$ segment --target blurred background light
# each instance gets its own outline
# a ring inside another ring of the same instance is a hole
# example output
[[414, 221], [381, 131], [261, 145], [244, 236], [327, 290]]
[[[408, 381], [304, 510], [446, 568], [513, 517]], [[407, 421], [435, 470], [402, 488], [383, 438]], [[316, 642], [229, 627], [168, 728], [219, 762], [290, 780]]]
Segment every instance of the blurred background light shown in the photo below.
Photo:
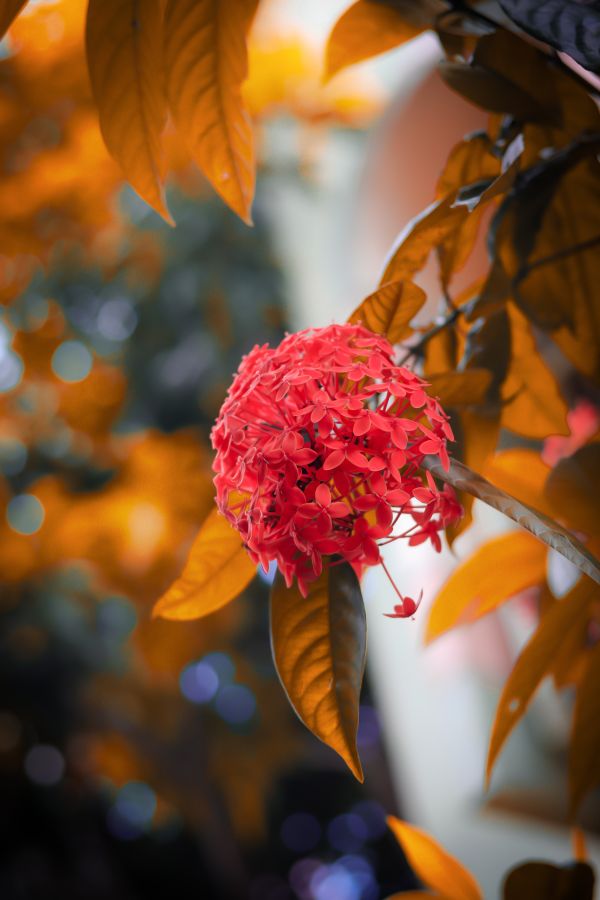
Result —
[[318, 843], [321, 837], [322, 829], [316, 817], [309, 813], [299, 812], [291, 815], [284, 819], [281, 828], [281, 840], [287, 848], [297, 853], [303, 853], [312, 850]]
[[364, 824], [366, 829], [367, 837], [370, 840], [376, 840], [382, 837], [387, 831], [386, 817], [386, 813], [383, 807], [377, 802], [367, 800], [355, 804], [352, 809], [352, 813], [360, 817]]
[[261, 564], [257, 568], [257, 573], [260, 579], [265, 583], [269, 585], [273, 583], [277, 569], [277, 564], [273, 559], [269, 565], [268, 571], [266, 573]]
[[369, 835], [367, 826], [362, 818], [354, 813], [347, 813], [335, 817], [329, 824], [327, 830], [327, 837], [330, 844], [333, 848], [342, 852], [351, 853], [361, 848], [368, 839]]
[[97, 330], [101, 336], [109, 340], [120, 342], [127, 340], [133, 333], [137, 325], [138, 317], [135, 309], [132, 303], [124, 297], [118, 297], [109, 300], [103, 304], [98, 313], [96, 322]]
[[38, 744], [30, 749], [25, 758], [24, 765], [25, 771], [30, 780], [38, 785], [49, 786], [55, 785], [62, 779], [65, 768], [65, 761], [59, 750], [52, 745]]
[[51, 362], [52, 369], [56, 376], [66, 383], [74, 383], [84, 380], [90, 373], [93, 362], [92, 356], [88, 348], [81, 341], [69, 340], [61, 343], [54, 352]]
[[219, 679], [219, 683], [223, 686], [233, 682], [235, 675], [235, 664], [232, 658], [228, 654], [220, 652], [214, 652], [206, 654], [202, 659], [201, 662], [205, 663], [214, 669]]
[[192, 702], [200, 704], [209, 702], [215, 695], [219, 687], [219, 677], [213, 666], [205, 661], [188, 665], [182, 672], [180, 676], [180, 688], [183, 695]]
[[381, 731], [378, 716], [374, 707], [366, 705], [360, 705], [359, 723], [357, 737], [357, 742], [360, 749], [366, 751], [378, 745], [381, 735]]
[[218, 694], [215, 702], [215, 706], [218, 713], [227, 723], [234, 725], [241, 725], [247, 723], [254, 715], [256, 708], [256, 700], [252, 691], [247, 687], [243, 685], [228, 685], [221, 690]]
[[28, 452], [26, 445], [20, 440], [16, 438], [0, 438], [0, 469], [4, 475], [8, 476], [15, 475], [21, 472], [26, 465]]
[[9, 525], [13, 530], [20, 534], [28, 536], [37, 532], [43, 524], [45, 513], [44, 507], [38, 498], [31, 494], [21, 494], [12, 498], [9, 502], [6, 509], [6, 518]]

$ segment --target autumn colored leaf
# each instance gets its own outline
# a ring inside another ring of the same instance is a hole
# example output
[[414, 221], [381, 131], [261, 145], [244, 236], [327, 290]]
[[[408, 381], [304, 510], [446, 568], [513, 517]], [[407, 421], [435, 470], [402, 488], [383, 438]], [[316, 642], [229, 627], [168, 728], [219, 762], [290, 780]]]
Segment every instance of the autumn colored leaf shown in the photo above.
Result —
[[167, 0], [165, 15], [165, 58], [168, 101], [177, 127], [185, 139], [195, 161], [223, 199], [246, 223], [251, 224], [251, 206], [254, 192], [255, 176], [254, 144], [252, 125], [241, 94], [241, 87], [247, 75], [247, 56], [246, 37], [257, 7], [258, 0]]
[[329, 37], [326, 52], [326, 64], [325, 77], [329, 79], [343, 68], [385, 52], [409, 40], [421, 32], [426, 25], [410, 21], [400, 9], [384, 3], [371, 0], [357, 0], [337, 21]]
[[552, 515], [553, 510], [543, 495], [544, 486], [551, 470], [549, 466], [544, 462], [538, 452], [525, 448], [511, 448], [497, 453], [489, 460], [484, 470], [485, 477], [489, 479], [495, 486], [507, 492], [529, 506], [536, 508], [548, 515]]
[[[583, 679], [579, 685], [577, 691], [569, 753], [569, 781], [571, 813], [575, 814], [586, 794], [600, 783], [600, 692], [598, 688], [600, 681], [600, 643], [596, 645], [590, 653]], [[595, 600], [600, 602], [600, 591], [597, 590]]]
[[427, 457], [426, 466], [437, 478], [450, 484], [458, 490], [469, 493], [512, 519], [549, 546], [561, 554], [596, 582], [600, 584], [600, 561], [593, 556], [577, 538], [557, 523], [542, 513], [526, 505], [493, 485], [483, 477], [456, 460], [451, 460], [450, 468], [447, 472], [435, 458]]
[[540, 683], [551, 670], [554, 659], [566, 637], [572, 629], [577, 628], [580, 621], [589, 615], [589, 606], [598, 590], [593, 583], [583, 577], [568, 594], [548, 611], [520, 655], [504, 687], [497, 709], [491, 735], [486, 766], [486, 777], [489, 782], [494, 763], [508, 736], [525, 712]]
[[471, 369], [462, 371], [451, 371], [443, 373], [429, 375], [427, 379], [430, 385], [428, 393], [438, 398], [444, 408], [460, 408], [479, 404], [484, 401], [492, 379], [491, 373], [485, 369]]
[[243, 547], [240, 536], [215, 507], [209, 514], [195, 540], [182, 575], [156, 603], [152, 615], [177, 620], [194, 619], [212, 613], [225, 605], [243, 590], [256, 574], [256, 568]]
[[387, 816], [387, 823], [402, 848], [411, 867], [419, 879], [430, 889], [436, 892], [446, 900], [483, 900], [481, 889], [472, 875], [460, 862], [443, 848], [430, 836], [419, 828], [392, 816]]
[[364, 780], [356, 743], [360, 692], [365, 664], [366, 640], [366, 618], [359, 583], [350, 566], [345, 564], [326, 567], [319, 578], [309, 586], [308, 596], [304, 599], [296, 584], [288, 589], [279, 573], [276, 577], [271, 596], [271, 641], [274, 660], [280, 679], [292, 706], [303, 723], [321, 740], [339, 753], [359, 781]]
[[375, 333], [385, 335], [392, 344], [400, 342], [410, 335], [412, 331], [409, 324], [425, 303], [426, 299], [425, 291], [410, 281], [400, 280], [384, 284], [366, 298], [347, 320], [351, 323], [361, 323]]
[[545, 487], [545, 496], [555, 515], [559, 515], [573, 527], [592, 536], [600, 536], [600, 443], [595, 442], [582, 447], [569, 457], [560, 460], [549, 475]]
[[0, 40], [1, 40], [12, 23], [22, 9], [29, 0], [0, 0]]
[[125, 176], [141, 197], [169, 222], [173, 224], [165, 202], [163, 183], [164, 168], [161, 135], [167, 119], [167, 107], [163, 87], [162, 46], [162, 0], [90, 0], [87, 13], [86, 42], [88, 66], [94, 95], [99, 111], [101, 130], [108, 150], [119, 164]]
[[558, 866], [542, 861], [529, 861], [512, 869], [506, 876], [503, 891], [503, 900], [593, 900], [595, 879], [593, 870], [587, 863], [579, 862], [563, 866]]
[[[457, 433], [460, 442], [458, 448], [464, 464], [474, 471], [483, 471], [496, 450], [499, 432], [499, 414], [495, 412], [489, 413], [480, 411], [476, 409], [461, 409], [458, 416]], [[452, 525], [445, 531], [450, 544], [471, 525], [472, 517], [473, 495], [467, 491], [459, 491], [458, 495], [464, 509], [464, 515], [456, 524]], [[482, 370], [472, 369], [477, 372]]]
[[[541, 583], [545, 579], [547, 551], [541, 543], [525, 532], [515, 531], [487, 542], [455, 569], [436, 597], [429, 613], [425, 637], [426, 641], [430, 642], [457, 625], [473, 622], [490, 612], [515, 595], [528, 588]], [[502, 571], [502, 578], [497, 576]]]
[[469, 214], [464, 206], [454, 207], [455, 192], [452, 192], [444, 198], [433, 203], [411, 221], [399, 235], [389, 255], [380, 284], [411, 278], [417, 272], [423, 268], [431, 251], [442, 244], [445, 239], [466, 220]]

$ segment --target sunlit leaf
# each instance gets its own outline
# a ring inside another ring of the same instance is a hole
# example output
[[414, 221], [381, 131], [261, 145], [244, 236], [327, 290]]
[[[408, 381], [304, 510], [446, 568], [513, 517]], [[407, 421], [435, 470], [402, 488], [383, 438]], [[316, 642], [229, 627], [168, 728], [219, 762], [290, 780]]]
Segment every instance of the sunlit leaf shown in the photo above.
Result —
[[452, 371], [426, 376], [429, 383], [428, 393], [438, 398], [444, 408], [458, 408], [480, 404], [484, 401], [492, 380], [491, 372], [485, 369], [474, 369], [460, 371]]
[[[528, 588], [541, 583], [545, 579], [547, 550], [541, 543], [527, 533], [515, 531], [487, 542], [455, 569], [438, 594], [430, 610], [426, 631], [426, 642], [431, 641], [455, 626], [472, 622], [485, 615], [513, 596]], [[500, 571], [503, 577], [497, 577]]]
[[572, 455], [559, 461], [549, 475], [545, 487], [545, 496], [555, 514], [566, 520], [571, 526], [592, 536], [600, 536], [600, 443], [592, 443], [579, 449]]
[[86, 28], [87, 59], [92, 87], [99, 111], [101, 131], [108, 149], [121, 167], [126, 178], [140, 195], [145, 200], [168, 221], [172, 221], [165, 203], [163, 184], [163, 158], [161, 134], [166, 122], [167, 108], [163, 87], [162, 48], [162, 0], [89, 0]]
[[493, 485], [483, 477], [456, 460], [452, 460], [448, 473], [434, 457], [428, 457], [425, 465], [437, 478], [450, 484], [458, 490], [471, 494], [515, 521], [542, 541], [564, 556], [592, 579], [600, 584], [600, 562], [570, 532], [542, 513], [526, 505]]
[[468, 216], [467, 208], [452, 206], [456, 195], [452, 193], [445, 198], [434, 203], [413, 219], [399, 235], [390, 253], [380, 284], [411, 278], [414, 274], [423, 268], [431, 251], [442, 243], [450, 233], [459, 227]]
[[598, 590], [592, 582], [584, 578], [579, 581], [566, 597], [556, 603], [542, 619], [536, 631], [521, 653], [504, 687], [497, 709], [491, 735], [485, 774], [489, 780], [496, 759], [504, 743], [516, 724], [521, 719], [540, 683], [550, 671], [555, 657], [568, 633], [589, 615], [589, 606]]
[[195, 540], [182, 575], [156, 603], [152, 615], [177, 620], [194, 619], [216, 611], [233, 599], [243, 590], [256, 574], [256, 567], [250, 560], [242, 544], [240, 536], [217, 510], [213, 509], [202, 526]]
[[0, 39], [2, 39], [11, 24], [28, 1], [29, 0], [0, 0]]
[[504, 883], [503, 896], [504, 900], [593, 900], [594, 890], [594, 872], [588, 864], [579, 862], [559, 867], [543, 861], [531, 861], [520, 865], [509, 872]]
[[490, 459], [484, 471], [487, 478], [500, 489], [507, 492], [523, 502], [547, 514], [552, 514], [551, 506], [545, 499], [543, 493], [545, 483], [551, 470], [536, 451], [524, 448], [512, 448], [497, 453]]
[[400, 10], [384, 3], [371, 0], [358, 0], [337, 21], [329, 37], [326, 52], [326, 77], [330, 78], [343, 68], [387, 51], [409, 40], [421, 32], [424, 26], [410, 23]]
[[392, 816], [387, 816], [387, 823], [401, 846], [411, 867], [420, 880], [429, 888], [437, 892], [447, 900], [482, 900], [483, 895], [479, 886], [470, 872], [431, 837], [418, 827], [411, 825]]
[[391, 343], [397, 343], [405, 339], [412, 331], [409, 324], [422, 307], [426, 300], [426, 295], [422, 289], [410, 281], [394, 281], [383, 285], [376, 291], [366, 298], [347, 320], [351, 323], [361, 323], [375, 333], [385, 335]]
[[366, 643], [366, 618], [358, 581], [349, 565], [325, 567], [319, 578], [309, 586], [308, 596], [304, 598], [295, 584], [288, 590], [280, 574], [276, 578], [271, 595], [271, 640], [274, 660], [281, 682], [297, 715], [313, 733], [342, 757], [358, 780], [364, 780], [356, 744], [359, 700], [365, 661]]
[[[569, 779], [571, 810], [574, 815], [586, 794], [600, 783], [600, 643], [590, 652], [584, 677], [577, 690], [569, 755]], [[600, 591], [596, 591], [595, 601], [600, 603]]]
[[167, 0], [165, 16], [165, 58], [168, 100], [177, 128], [185, 139], [195, 161], [223, 199], [246, 222], [251, 223], [250, 211], [254, 192], [255, 176], [254, 144], [252, 126], [241, 95], [241, 86], [247, 75], [247, 58], [246, 37], [259, 0]]

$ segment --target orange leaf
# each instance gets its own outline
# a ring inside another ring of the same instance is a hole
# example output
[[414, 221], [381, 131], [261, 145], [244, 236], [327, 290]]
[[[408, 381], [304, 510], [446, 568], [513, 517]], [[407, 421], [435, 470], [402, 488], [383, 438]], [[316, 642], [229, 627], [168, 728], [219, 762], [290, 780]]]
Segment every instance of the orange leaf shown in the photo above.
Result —
[[[436, 597], [429, 614], [425, 639], [430, 642], [457, 625], [474, 622], [525, 589], [541, 583], [545, 579], [547, 550], [541, 543], [525, 532], [515, 531], [487, 542], [455, 570]], [[497, 576], [502, 571], [502, 578]]]
[[167, 88], [169, 103], [176, 125], [186, 141], [195, 161], [223, 199], [244, 221], [251, 225], [251, 209], [255, 180], [255, 166], [252, 125], [241, 94], [241, 87], [247, 75], [247, 57], [246, 36], [257, 7], [258, 0], [168, 0], [165, 15], [165, 49]]
[[428, 375], [427, 380], [430, 386], [427, 392], [438, 398], [443, 407], [458, 408], [481, 404], [485, 400], [488, 389], [492, 381], [492, 374], [489, 370], [481, 368], [475, 368], [462, 371], [451, 371]]
[[280, 679], [292, 706], [301, 720], [316, 736], [339, 754], [359, 781], [364, 780], [356, 743], [360, 691], [364, 670], [366, 646], [366, 618], [359, 583], [350, 566], [345, 564], [325, 568], [319, 578], [309, 586], [308, 596], [304, 598], [295, 584], [288, 590], [281, 575], [277, 575], [271, 595], [271, 641], [274, 660]]
[[25, 5], [28, 0], [0, 0], [0, 40], [2, 39], [14, 20]]
[[368, 296], [352, 314], [347, 321], [351, 323], [361, 323], [375, 333], [385, 335], [392, 344], [399, 342], [411, 334], [410, 322], [419, 311], [427, 299], [422, 289], [410, 281], [394, 281], [383, 285], [376, 291]]
[[182, 575], [156, 603], [153, 610], [153, 616], [160, 616], [168, 619], [183, 620], [199, 618], [220, 609], [241, 592], [256, 574], [256, 568], [246, 553], [239, 535], [215, 507], [203, 524], [195, 540]]
[[173, 223], [165, 202], [162, 180], [164, 172], [161, 133], [166, 123], [167, 109], [162, 80], [162, 0], [89, 0], [86, 27], [86, 42], [88, 66], [94, 95], [99, 111], [101, 131], [108, 150], [120, 166], [126, 178], [142, 198], [169, 222]]
[[589, 606], [597, 590], [594, 583], [583, 577], [565, 598], [555, 603], [542, 619], [537, 629], [520, 655], [504, 687], [497, 709], [491, 735], [486, 768], [486, 776], [488, 783], [496, 759], [509, 734], [525, 712], [540, 683], [552, 668], [556, 654], [572, 629], [578, 627], [581, 619], [589, 615]]
[[413, 871], [426, 886], [437, 892], [447, 900], [482, 900], [483, 896], [480, 888], [473, 876], [456, 858], [451, 855], [424, 831], [392, 816], [387, 816], [387, 823], [401, 846]]
[[485, 467], [485, 474], [493, 484], [503, 490], [508, 492], [523, 502], [538, 509], [547, 514], [551, 514], [551, 508], [543, 496], [544, 485], [551, 470], [536, 451], [523, 448], [512, 448], [495, 454]]
[[[600, 647], [598, 643], [590, 653], [584, 677], [577, 691], [569, 755], [569, 780], [571, 811], [574, 815], [586, 794], [600, 783], [600, 689]], [[596, 591], [596, 600], [600, 600], [600, 592]]]
[[358, 0], [337, 21], [329, 37], [326, 52], [326, 70], [325, 77], [329, 79], [343, 68], [385, 52], [409, 40], [421, 32], [424, 28], [411, 23], [396, 9], [383, 3], [369, 2], [369, 0]]
[[384, 284], [393, 281], [410, 278], [424, 266], [431, 251], [438, 246], [467, 219], [469, 214], [464, 206], [453, 206], [456, 192], [452, 192], [444, 198], [432, 204], [410, 222], [398, 237], [390, 253], [380, 284]]
[[579, 449], [569, 457], [561, 459], [549, 475], [545, 488], [545, 497], [552, 507], [554, 513], [570, 523], [573, 527], [592, 536], [600, 536], [600, 443], [594, 442]]

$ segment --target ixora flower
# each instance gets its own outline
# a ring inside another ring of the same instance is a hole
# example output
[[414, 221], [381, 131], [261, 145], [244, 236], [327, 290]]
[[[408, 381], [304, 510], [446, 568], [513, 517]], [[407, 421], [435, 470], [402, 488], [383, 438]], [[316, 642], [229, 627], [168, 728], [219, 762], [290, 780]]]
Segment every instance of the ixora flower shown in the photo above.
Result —
[[[289, 587], [295, 577], [304, 596], [309, 583], [320, 575], [324, 562], [348, 561], [359, 578], [366, 566], [382, 563], [380, 546], [403, 537], [412, 546], [428, 540], [440, 550], [439, 531], [462, 515], [462, 509], [450, 487], [439, 490], [431, 474], [420, 469], [426, 456], [435, 455], [448, 468], [447, 441], [454, 439], [447, 416], [436, 399], [426, 393], [427, 384], [410, 370], [395, 364], [392, 344], [359, 325], [344, 324], [309, 330], [287, 336], [278, 347], [257, 346], [243, 359], [212, 432], [217, 505], [224, 516], [237, 529], [252, 560], [266, 569], [274, 559]], [[394, 615], [412, 615], [417, 604], [397, 591], [401, 602]]]

